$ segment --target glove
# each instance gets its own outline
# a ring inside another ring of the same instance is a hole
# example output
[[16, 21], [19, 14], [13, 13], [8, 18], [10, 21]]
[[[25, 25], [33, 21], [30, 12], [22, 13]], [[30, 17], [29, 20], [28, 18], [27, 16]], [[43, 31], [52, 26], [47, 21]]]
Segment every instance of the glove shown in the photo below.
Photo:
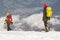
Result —
[[6, 24], [5, 22], [4, 24]]
[[13, 24], [13, 22], [10, 23]]
[[4, 24], [5, 24], [5, 23], [4, 22]]

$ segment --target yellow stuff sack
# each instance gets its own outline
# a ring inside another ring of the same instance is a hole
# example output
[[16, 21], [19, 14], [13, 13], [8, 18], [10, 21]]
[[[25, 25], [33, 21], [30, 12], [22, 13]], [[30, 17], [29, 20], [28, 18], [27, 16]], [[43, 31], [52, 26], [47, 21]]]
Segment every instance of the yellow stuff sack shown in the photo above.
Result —
[[51, 17], [52, 15], [52, 6], [51, 8], [50, 6], [46, 8], [46, 15], [47, 17]]

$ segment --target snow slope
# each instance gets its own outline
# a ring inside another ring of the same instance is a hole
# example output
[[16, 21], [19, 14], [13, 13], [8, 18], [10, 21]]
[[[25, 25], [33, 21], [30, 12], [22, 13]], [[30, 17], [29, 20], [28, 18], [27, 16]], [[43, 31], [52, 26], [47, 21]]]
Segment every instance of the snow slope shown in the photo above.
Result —
[[4, 32], [0, 32], [0, 40], [60, 40], [60, 35], [59, 37], [60, 33], [60, 32], [46, 32], [48, 33], [44, 32], [29, 32], [19, 31], [21, 32], [17, 31], [17, 32], [12, 31], [6, 32], [8, 31]]
[[[59, 16], [55, 16], [54, 18], [51, 18], [50, 22], [49, 20], [50, 27], [52, 24], [52, 28], [54, 28], [53, 31], [47, 32], [46, 32], [42, 30], [40, 30], [44, 28], [44, 25], [42, 19], [42, 15], [43, 17], [42, 12], [39, 14], [34, 14], [28, 17], [24, 18], [21, 19], [19, 15], [12, 15], [13, 21], [13, 25], [15, 26], [12, 26], [13, 31], [6, 31], [5, 27], [4, 29], [4, 23], [3, 25], [5, 17], [0, 17], [0, 40], [60, 40], [60, 32], [56, 32], [56, 30], [60, 30], [59, 27], [60, 29], [60, 20], [56, 18]], [[37, 31], [41, 31], [42, 32], [37, 32]]]

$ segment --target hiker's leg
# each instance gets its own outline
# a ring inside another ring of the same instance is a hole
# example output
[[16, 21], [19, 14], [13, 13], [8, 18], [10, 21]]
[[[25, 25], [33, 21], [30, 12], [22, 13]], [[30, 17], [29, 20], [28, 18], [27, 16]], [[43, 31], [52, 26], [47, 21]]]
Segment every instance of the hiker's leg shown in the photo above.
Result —
[[45, 31], [48, 32], [47, 20], [44, 22], [45, 26]]
[[11, 30], [10, 25], [11, 24], [7, 24], [7, 31]]
[[7, 31], [9, 31], [9, 24], [7, 24]]

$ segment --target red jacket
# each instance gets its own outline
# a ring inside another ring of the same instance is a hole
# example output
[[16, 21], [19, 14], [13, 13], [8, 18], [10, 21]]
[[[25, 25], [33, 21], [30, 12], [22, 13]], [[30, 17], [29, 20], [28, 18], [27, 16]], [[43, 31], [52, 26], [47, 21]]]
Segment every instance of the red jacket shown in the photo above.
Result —
[[12, 18], [11, 14], [10, 14], [5, 17], [7, 18], [6, 21], [7, 24], [11, 24], [12, 22]]

